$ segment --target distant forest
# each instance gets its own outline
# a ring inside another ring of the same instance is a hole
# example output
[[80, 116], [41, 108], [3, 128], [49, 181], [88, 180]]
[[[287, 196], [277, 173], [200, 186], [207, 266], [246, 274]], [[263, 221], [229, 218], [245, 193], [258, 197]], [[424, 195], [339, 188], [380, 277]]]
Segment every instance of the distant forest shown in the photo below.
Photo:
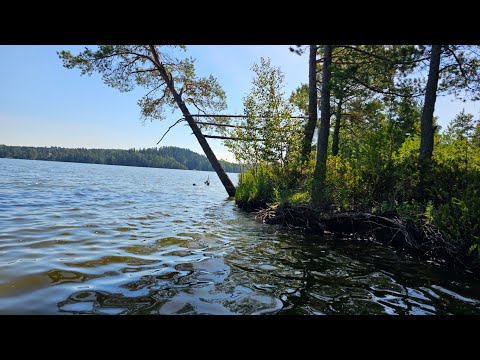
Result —
[[[101, 164], [131, 166], [176, 169], [208, 171], [213, 171], [208, 159], [203, 155], [198, 154], [188, 149], [173, 147], [166, 147], [142, 149], [131, 149], [127, 150], [113, 149], [98, 149], [50, 147], [38, 147], [12, 146], [0, 145], [0, 158], [8, 158], [38, 160]], [[220, 161], [226, 172], [241, 172], [240, 165], [221, 160]]]

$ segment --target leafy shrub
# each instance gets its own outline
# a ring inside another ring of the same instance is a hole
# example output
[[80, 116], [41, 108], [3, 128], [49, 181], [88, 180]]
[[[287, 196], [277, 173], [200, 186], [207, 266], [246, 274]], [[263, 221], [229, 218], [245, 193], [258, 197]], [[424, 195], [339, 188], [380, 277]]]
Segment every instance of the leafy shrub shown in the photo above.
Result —
[[239, 178], [239, 182], [236, 191], [235, 198], [237, 203], [242, 207], [248, 210], [265, 207], [269, 203], [273, 202], [275, 198], [275, 177], [270, 167], [265, 165], [262, 165], [241, 174]]

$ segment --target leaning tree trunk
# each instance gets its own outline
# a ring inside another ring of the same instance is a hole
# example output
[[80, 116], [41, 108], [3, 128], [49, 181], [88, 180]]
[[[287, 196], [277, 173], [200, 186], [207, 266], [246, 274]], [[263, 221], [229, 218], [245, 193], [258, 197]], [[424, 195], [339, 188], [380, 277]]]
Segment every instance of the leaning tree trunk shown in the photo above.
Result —
[[433, 118], [435, 105], [436, 101], [438, 84], [441, 52], [441, 45], [432, 45], [431, 52], [428, 78], [425, 95], [425, 99], [421, 119], [421, 132], [420, 155], [419, 161], [420, 169], [420, 188], [422, 195], [426, 187], [426, 179], [432, 157], [434, 144], [434, 135]]
[[324, 45], [324, 58], [322, 74], [321, 105], [321, 120], [317, 145], [316, 164], [314, 172], [314, 182], [312, 190], [312, 200], [317, 203], [324, 199], [325, 191], [326, 165], [328, 146], [328, 140], [330, 128], [330, 82], [331, 74], [332, 52], [333, 45]]
[[335, 124], [333, 136], [332, 147], [332, 155], [334, 156], [338, 155], [339, 149], [339, 134], [341, 118], [341, 114], [343, 102], [343, 95], [341, 95], [339, 99], [339, 103], [338, 103], [336, 111]]
[[156, 64], [155, 64], [160, 74], [167, 85], [175, 101], [182, 112], [182, 113], [197, 139], [204, 152], [225, 188], [229, 196], [235, 196], [235, 187], [224, 170], [213, 152], [206, 139], [201, 132], [200, 129], [194, 121], [193, 118], [180, 95], [175, 89], [173, 81], [167, 72], [160, 60], [157, 52], [154, 46], [150, 44], [150, 49]]
[[305, 126], [304, 133], [303, 145], [302, 150], [302, 154], [301, 158], [303, 162], [307, 161], [310, 155], [311, 150], [311, 146], [316, 125], [317, 125], [318, 114], [317, 113], [317, 98], [316, 75], [316, 63], [317, 45], [310, 45], [309, 62], [309, 89], [308, 120]]

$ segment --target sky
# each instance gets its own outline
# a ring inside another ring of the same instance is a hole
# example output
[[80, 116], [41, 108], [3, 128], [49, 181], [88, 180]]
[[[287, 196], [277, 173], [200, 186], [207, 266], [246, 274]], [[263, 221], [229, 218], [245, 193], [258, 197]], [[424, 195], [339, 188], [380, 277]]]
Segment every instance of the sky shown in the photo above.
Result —
[[[0, 45], [0, 145], [49, 146], [122, 149], [155, 147], [165, 131], [182, 116], [178, 110], [165, 112], [167, 118], [163, 121], [143, 122], [140, 118], [140, 111], [137, 102], [147, 90], [137, 89], [127, 93], [122, 93], [105, 85], [99, 75], [80, 76], [80, 71], [65, 69], [56, 53], [60, 50], [70, 50], [74, 53], [83, 50], [82, 46], [41, 45], [31, 46], [10, 46]], [[285, 74], [286, 85], [285, 92], [288, 96], [301, 83], [308, 83], [308, 55], [299, 56], [290, 52], [287, 45], [197, 45], [188, 47], [187, 53], [196, 59], [197, 74], [201, 76], [214, 75], [226, 92], [228, 108], [226, 114], [243, 114], [243, 97], [250, 91], [252, 74], [251, 66], [262, 57], [269, 57], [273, 65], [281, 67]], [[471, 102], [464, 103], [444, 95], [437, 100], [435, 115], [439, 117], [439, 124], [444, 128], [463, 109], [478, 118], [480, 114], [480, 104]], [[158, 146], [178, 146], [204, 154], [187, 125], [181, 124], [172, 129]], [[234, 161], [233, 157], [219, 140], [209, 139], [210, 145], [219, 158]]]

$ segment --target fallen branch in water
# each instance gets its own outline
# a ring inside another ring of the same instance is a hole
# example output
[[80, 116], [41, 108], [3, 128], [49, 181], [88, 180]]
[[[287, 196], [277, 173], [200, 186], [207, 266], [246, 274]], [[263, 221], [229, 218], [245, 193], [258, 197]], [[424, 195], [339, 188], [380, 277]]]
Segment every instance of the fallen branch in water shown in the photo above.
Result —
[[[407, 224], [397, 217], [393, 217], [391, 218], [379, 215], [375, 215], [370, 213], [354, 212], [346, 212], [344, 213], [339, 213], [328, 216], [326, 220], [327, 224], [327, 228], [329, 228], [336, 232], [342, 232], [342, 228], [343, 228], [350, 233], [364, 233], [368, 235], [372, 235], [377, 238], [382, 235], [388, 235], [389, 239], [386, 244], [391, 243], [401, 235], [406, 243], [412, 248], [419, 249], [419, 244], [409, 231]], [[349, 228], [346, 224], [349, 223]]]

